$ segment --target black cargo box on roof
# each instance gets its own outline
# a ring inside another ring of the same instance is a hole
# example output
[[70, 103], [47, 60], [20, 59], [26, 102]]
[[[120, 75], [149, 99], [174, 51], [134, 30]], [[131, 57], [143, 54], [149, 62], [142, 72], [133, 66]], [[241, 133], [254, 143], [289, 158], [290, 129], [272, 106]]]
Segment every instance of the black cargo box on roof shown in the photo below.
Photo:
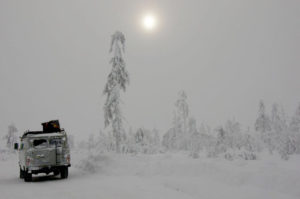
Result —
[[60, 125], [58, 120], [53, 120], [48, 122], [42, 123], [43, 128], [43, 132], [46, 133], [61, 132]]

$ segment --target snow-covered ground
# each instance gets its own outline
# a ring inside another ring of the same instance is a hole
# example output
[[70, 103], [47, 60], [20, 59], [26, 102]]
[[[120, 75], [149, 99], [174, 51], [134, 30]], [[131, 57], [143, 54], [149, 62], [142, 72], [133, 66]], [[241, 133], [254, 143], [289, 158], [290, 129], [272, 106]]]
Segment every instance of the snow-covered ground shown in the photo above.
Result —
[[71, 167], [68, 179], [64, 180], [54, 177], [39, 176], [34, 178], [33, 182], [27, 183], [18, 178], [18, 173], [17, 156], [13, 155], [5, 160], [0, 160], [0, 199], [20, 198], [25, 199], [31, 198], [80, 199], [90, 198], [117, 199], [139, 199], [143, 198], [150, 199], [169, 199], [183, 198], [224, 199], [247, 199], [287, 199], [291, 198], [300, 199], [300, 156], [292, 156], [289, 161], [284, 161], [276, 156], [269, 156], [254, 161], [236, 160], [230, 161], [223, 159], [206, 158], [201, 156], [197, 159], [194, 159], [185, 154], [176, 154], [142, 155], [122, 155], [110, 154], [94, 156], [92, 160], [87, 163], [80, 162], [79, 154], [73, 154], [72, 167]]

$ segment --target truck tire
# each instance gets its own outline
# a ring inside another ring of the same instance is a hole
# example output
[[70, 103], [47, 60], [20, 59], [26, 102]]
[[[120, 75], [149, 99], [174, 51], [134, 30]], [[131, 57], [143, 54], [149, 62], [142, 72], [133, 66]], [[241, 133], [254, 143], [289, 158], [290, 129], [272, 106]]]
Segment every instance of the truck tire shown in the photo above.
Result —
[[58, 170], [54, 170], [56, 171], [53, 171], [54, 176], [57, 176], [60, 172]]
[[24, 172], [20, 167], [20, 176], [19, 174], [20, 179], [24, 179]]
[[25, 171], [24, 174], [24, 181], [27, 182], [31, 182], [32, 180], [32, 174]]
[[68, 167], [62, 167], [60, 171], [61, 177], [63, 179], [68, 178]]

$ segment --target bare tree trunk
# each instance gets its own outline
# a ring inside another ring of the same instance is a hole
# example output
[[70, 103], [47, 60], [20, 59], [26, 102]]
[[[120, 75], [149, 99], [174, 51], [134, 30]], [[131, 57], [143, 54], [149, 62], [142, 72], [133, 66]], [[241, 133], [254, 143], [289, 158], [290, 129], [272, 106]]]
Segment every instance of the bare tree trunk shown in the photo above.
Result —
[[116, 143], [116, 152], [119, 153], [120, 153], [120, 132], [117, 130], [115, 133], [115, 137], [116, 141], [115, 139]]
[[121, 123], [120, 119], [122, 118], [118, 118], [118, 120], [115, 120], [113, 126], [113, 131], [115, 139], [116, 147], [116, 152], [119, 153], [120, 153], [120, 149], [121, 135], [121, 126], [120, 121]]

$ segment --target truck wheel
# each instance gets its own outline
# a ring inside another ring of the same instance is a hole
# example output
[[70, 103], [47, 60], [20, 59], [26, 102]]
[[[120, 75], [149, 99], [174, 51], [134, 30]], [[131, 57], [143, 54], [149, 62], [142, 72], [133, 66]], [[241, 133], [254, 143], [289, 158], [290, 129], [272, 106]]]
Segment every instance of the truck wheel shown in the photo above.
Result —
[[24, 174], [24, 181], [27, 182], [31, 182], [32, 180], [32, 174], [25, 171]]
[[56, 176], [60, 173], [58, 172], [60, 171], [56, 170], [53, 172], [54, 176]]
[[62, 167], [60, 171], [61, 175], [62, 180], [63, 179], [68, 178], [68, 167]]
[[24, 177], [24, 172], [20, 167], [20, 176], [19, 174], [20, 179], [23, 179]]

